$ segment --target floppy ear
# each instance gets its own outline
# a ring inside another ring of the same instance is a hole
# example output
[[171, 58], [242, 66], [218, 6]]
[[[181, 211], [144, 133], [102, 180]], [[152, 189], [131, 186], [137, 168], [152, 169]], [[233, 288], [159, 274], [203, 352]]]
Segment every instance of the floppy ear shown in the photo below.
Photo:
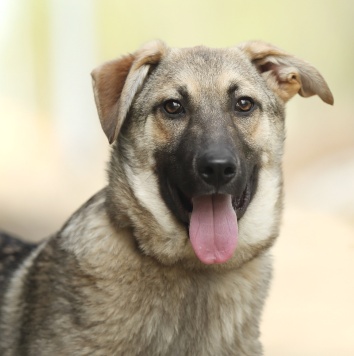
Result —
[[326, 103], [333, 105], [334, 100], [331, 92], [325, 80], [317, 70], [307, 62], [297, 58], [269, 44], [259, 41], [244, 42], [239, 47], [248, 57], [265, 79], [269, 87], [285, 102], [286, 102], [297, 93], [304, 97], [309, 97], [313, 95], [317, 95]]
[[93, 81], [93, 87], [96, 104], [102, 128], [108, 139], [109, 143], [113, 143], [117, 138], [120, 130], [136, 94], [140, 91], [152, 65], [156, 65], [166, 53], [167, 49], [165, 45], [160, 41], [155, 41], [147, 44], [131, 55], [125, 56], [119, 59], [108, 62], [93, 70], [91, 74]]

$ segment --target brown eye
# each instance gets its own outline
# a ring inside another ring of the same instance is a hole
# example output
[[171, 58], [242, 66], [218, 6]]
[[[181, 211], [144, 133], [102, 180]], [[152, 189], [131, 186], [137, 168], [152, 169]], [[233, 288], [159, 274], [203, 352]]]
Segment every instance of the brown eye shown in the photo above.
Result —
[[254, 107], [254, 102], [251, 98], [245, 97], [241, 97], [243, 98], [238, 99], [235, 106], [235, 110], [239, 112], [244, 112], [242, 113], [250, 112]]
[[163, 108], [167, 114], [172, 115], [177, 115], [181, 114], [185, 112], [183, 107], [181, 103], [179, 101], [175, 100], [169, 100], [165, 102], [164, 101]]

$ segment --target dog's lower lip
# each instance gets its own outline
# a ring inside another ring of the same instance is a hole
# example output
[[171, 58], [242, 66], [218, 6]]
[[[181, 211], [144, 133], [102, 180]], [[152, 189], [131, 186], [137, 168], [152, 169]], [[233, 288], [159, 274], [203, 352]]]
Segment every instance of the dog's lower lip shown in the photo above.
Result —
[[232, 202], [234, 210], [236, 211], [237, 218], [239, 221], [244, 214], [247, 208], [250, 201], [251, 195], [251, 193], [250, 184], [247, 184], [247, 185], [240, 197], [233, 197]]
[[176, 187], [177, 195], [180, 200], [182, 206], [189, 214], [192, 212], [193, 208], [193, 206], [191, 198], [187, 197], [178, 187]]

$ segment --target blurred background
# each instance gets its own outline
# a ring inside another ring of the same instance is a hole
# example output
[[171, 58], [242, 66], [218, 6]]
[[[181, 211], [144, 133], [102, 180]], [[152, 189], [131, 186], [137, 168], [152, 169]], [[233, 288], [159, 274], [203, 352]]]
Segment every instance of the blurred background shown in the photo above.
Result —
[[282, 231], [274, 250], [274, 277], [262, 324], [262, 336], [266, 356], [313, 356], [354, 355], [354, 51], [354, 2], [350, 0], [245, 1], [233, 0], [143, 0], [103, 0], [0, 0], [0, 227], [15, 234], [36, 241], [58, 230], [72, 212], [105, 184], [105, 168], [109, 153], [109, 146], [99, 124], [92, 93], [90, 71], [102, 62], [132, 51], [148, 40], [160, 38], [172, 46], [182, 47], [202, 44], [217, 47], [230, 46], [249, 39], [266, 40], [312, 63], [325, 77], [335, 97], [335, 106], [323, 104], [317, 96], [305, 100], [297, 95], [287, 106], [287, 138], [284, 168], [286, 200]]

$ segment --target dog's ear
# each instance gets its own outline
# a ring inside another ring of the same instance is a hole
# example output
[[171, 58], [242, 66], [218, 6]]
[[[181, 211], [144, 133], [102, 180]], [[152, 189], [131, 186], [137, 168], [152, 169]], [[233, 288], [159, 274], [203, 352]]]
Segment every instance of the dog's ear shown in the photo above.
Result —
[[333, 105], [334, 100], [331, 92], [325, 80], [317, 70], [307, 62], [297, 58], [272, 45], [259, 41], [251, 41], [241, 44], [239, 47], [248, 57], [265, 79], [269, 87], [285, 102], [298, 93], [304, 97], [309, 97], [313, 95], [317, 95], [326, 103]]
[[118, 136], [119, 132], [136, 94], [140, 91], [149, 72], [151, 67], [157, 64], [166, 53], [167, 47], [160, 41], [154, 41], [147, 44], [133, 54], [108, 62], [93, 70], [91, 74], [93, 81], [93, 85], [95, 100], [102, 128], [110, 143], [114, 142]]

